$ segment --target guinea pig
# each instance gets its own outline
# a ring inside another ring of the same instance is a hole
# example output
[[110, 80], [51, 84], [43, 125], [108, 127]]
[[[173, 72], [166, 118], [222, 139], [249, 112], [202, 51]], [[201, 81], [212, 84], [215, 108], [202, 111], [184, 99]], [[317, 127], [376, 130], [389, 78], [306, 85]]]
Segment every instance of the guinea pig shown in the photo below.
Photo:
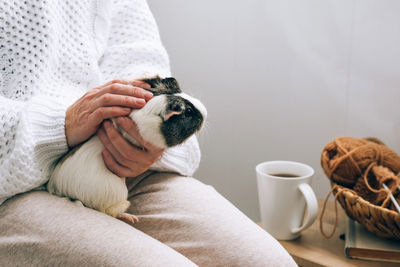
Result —
[[[92, 208], [116, 218], [133, 223], [139, 220], [135, 215], [125, 213], [131, 203], [127, 200], [128, 192], [125, 182], [125, 178], [121, 178], [107, 169], [102, 157], [104, 147], [99, 138], [95, 135], [87, 141], [69, 152], [57, 163], [47, 185], [47, 190], [51, 193], [63, 197], [80, 200], [87, 207]], [[129, 116], [136, 124], [140, 134], [145, 141], [161, 148], [168, 148], [182, 143], [202, 128], [207, 114], [206, 108], [199, 100], [183, 93], [175, 79], [171, 77], [163, 79], [158, 76], [150, 79], [141, 79], [150, 85], [152, 89], [146, 89], [153, 93], [153, 98], [147, 102], [143, 108], [132, 110]], [[138, 145], [135, 139], [118, 127], [114, 121], [114, 125], [131, 144]]]

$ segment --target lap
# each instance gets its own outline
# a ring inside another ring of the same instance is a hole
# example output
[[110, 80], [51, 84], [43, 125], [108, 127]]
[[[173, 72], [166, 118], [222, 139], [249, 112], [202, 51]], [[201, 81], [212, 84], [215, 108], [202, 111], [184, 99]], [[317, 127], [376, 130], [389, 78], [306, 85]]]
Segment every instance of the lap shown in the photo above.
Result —
[[46, 192], [37, 191], [16, 196], [3, 203], [0, 207], [0, 266], [127, 266], [181, 266], [194, 265], [189, 260], [170, 248], [131, 226], [102, 213], [83, 207], [80, 202], [54, 196]]
[[193, 262], [202, 266], [263, 266], [294, 265], [292, 259], [276, 240], [255, 224], [211, 187], [191, 178], [164, 173], [156, 173], [145, 178], [130, 188], [130, 200], [132, 204], [129, 211], [139, 217], [140, 221], [133, 227], [102, 213], [83, 207], [79, 201], [71, 201], [66, 198], [60, 198], [41, 191], [31, 192], [13, 197], [0, 206], [0, 266], [83, 266], [191, 266]]
[[133, 226], [138, 229], [176, 250], [200, 266], [286, 266], [295, 265], [294, 261], [275, 239], [252, 221], [223, 197], [212, 187], [204, 184], [193, 178], [176, 176], [176, 174], [156, 173], [147, 177], [130, 190], [130, 196], [131, 206], [129, 212], [139, 216], [139, 222]]

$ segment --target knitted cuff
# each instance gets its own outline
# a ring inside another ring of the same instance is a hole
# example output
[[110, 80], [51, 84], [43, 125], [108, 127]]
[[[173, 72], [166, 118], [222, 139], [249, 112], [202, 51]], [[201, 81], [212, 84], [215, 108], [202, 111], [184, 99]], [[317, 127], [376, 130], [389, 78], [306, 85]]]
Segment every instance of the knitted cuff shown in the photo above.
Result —
[[175, 172], [180, 174], [184, 176], [192, 176], [197, 169], [200, 163], [201, 155], [200, 150], [196, 136], [192, 136], [192, 137], [182, 144], [168, 149], [164, 152], [160, 159], [151, 166], [150, 170]]
[[31, 131], [30, 136], [31, 134], [34, 144], [35, 156], [37, 159], [40, 166], [47, 168], [57, 160], [60, 156], [68, 151], [68, 147], [65, 132], [65, 115], [67, 107], [66, 107], [65, 103], [59, 102], [55, 99], [52, 99], [48, 97], [41, 96], [39, 97], [34, 97], [30, 102], [27, 113], [25, 113], [27, 117], [25, 121], [28, 121]]

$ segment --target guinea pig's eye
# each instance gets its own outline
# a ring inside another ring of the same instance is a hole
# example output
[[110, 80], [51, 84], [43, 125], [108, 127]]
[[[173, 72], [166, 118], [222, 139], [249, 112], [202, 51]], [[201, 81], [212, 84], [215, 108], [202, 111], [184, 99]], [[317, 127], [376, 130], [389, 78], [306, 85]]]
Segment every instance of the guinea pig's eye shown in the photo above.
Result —
[[186, 111], [186, 113], [191, 114], [192, 113], [192, 109], [191, 108], [187, 108]]

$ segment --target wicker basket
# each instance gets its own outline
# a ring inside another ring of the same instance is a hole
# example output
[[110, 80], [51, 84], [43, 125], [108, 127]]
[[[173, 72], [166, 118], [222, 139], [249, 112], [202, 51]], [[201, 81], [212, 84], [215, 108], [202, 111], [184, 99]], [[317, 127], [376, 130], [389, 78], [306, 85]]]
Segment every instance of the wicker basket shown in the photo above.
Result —
[[332, 182], [332, 186], [337, 186], [333, 191], [335, 196], [349, 217], [363, 225], [370, 231], [381, 237], [400, 240], [400, 213], [378, 206], [372, 204], [356, 194], [355, 192]]

